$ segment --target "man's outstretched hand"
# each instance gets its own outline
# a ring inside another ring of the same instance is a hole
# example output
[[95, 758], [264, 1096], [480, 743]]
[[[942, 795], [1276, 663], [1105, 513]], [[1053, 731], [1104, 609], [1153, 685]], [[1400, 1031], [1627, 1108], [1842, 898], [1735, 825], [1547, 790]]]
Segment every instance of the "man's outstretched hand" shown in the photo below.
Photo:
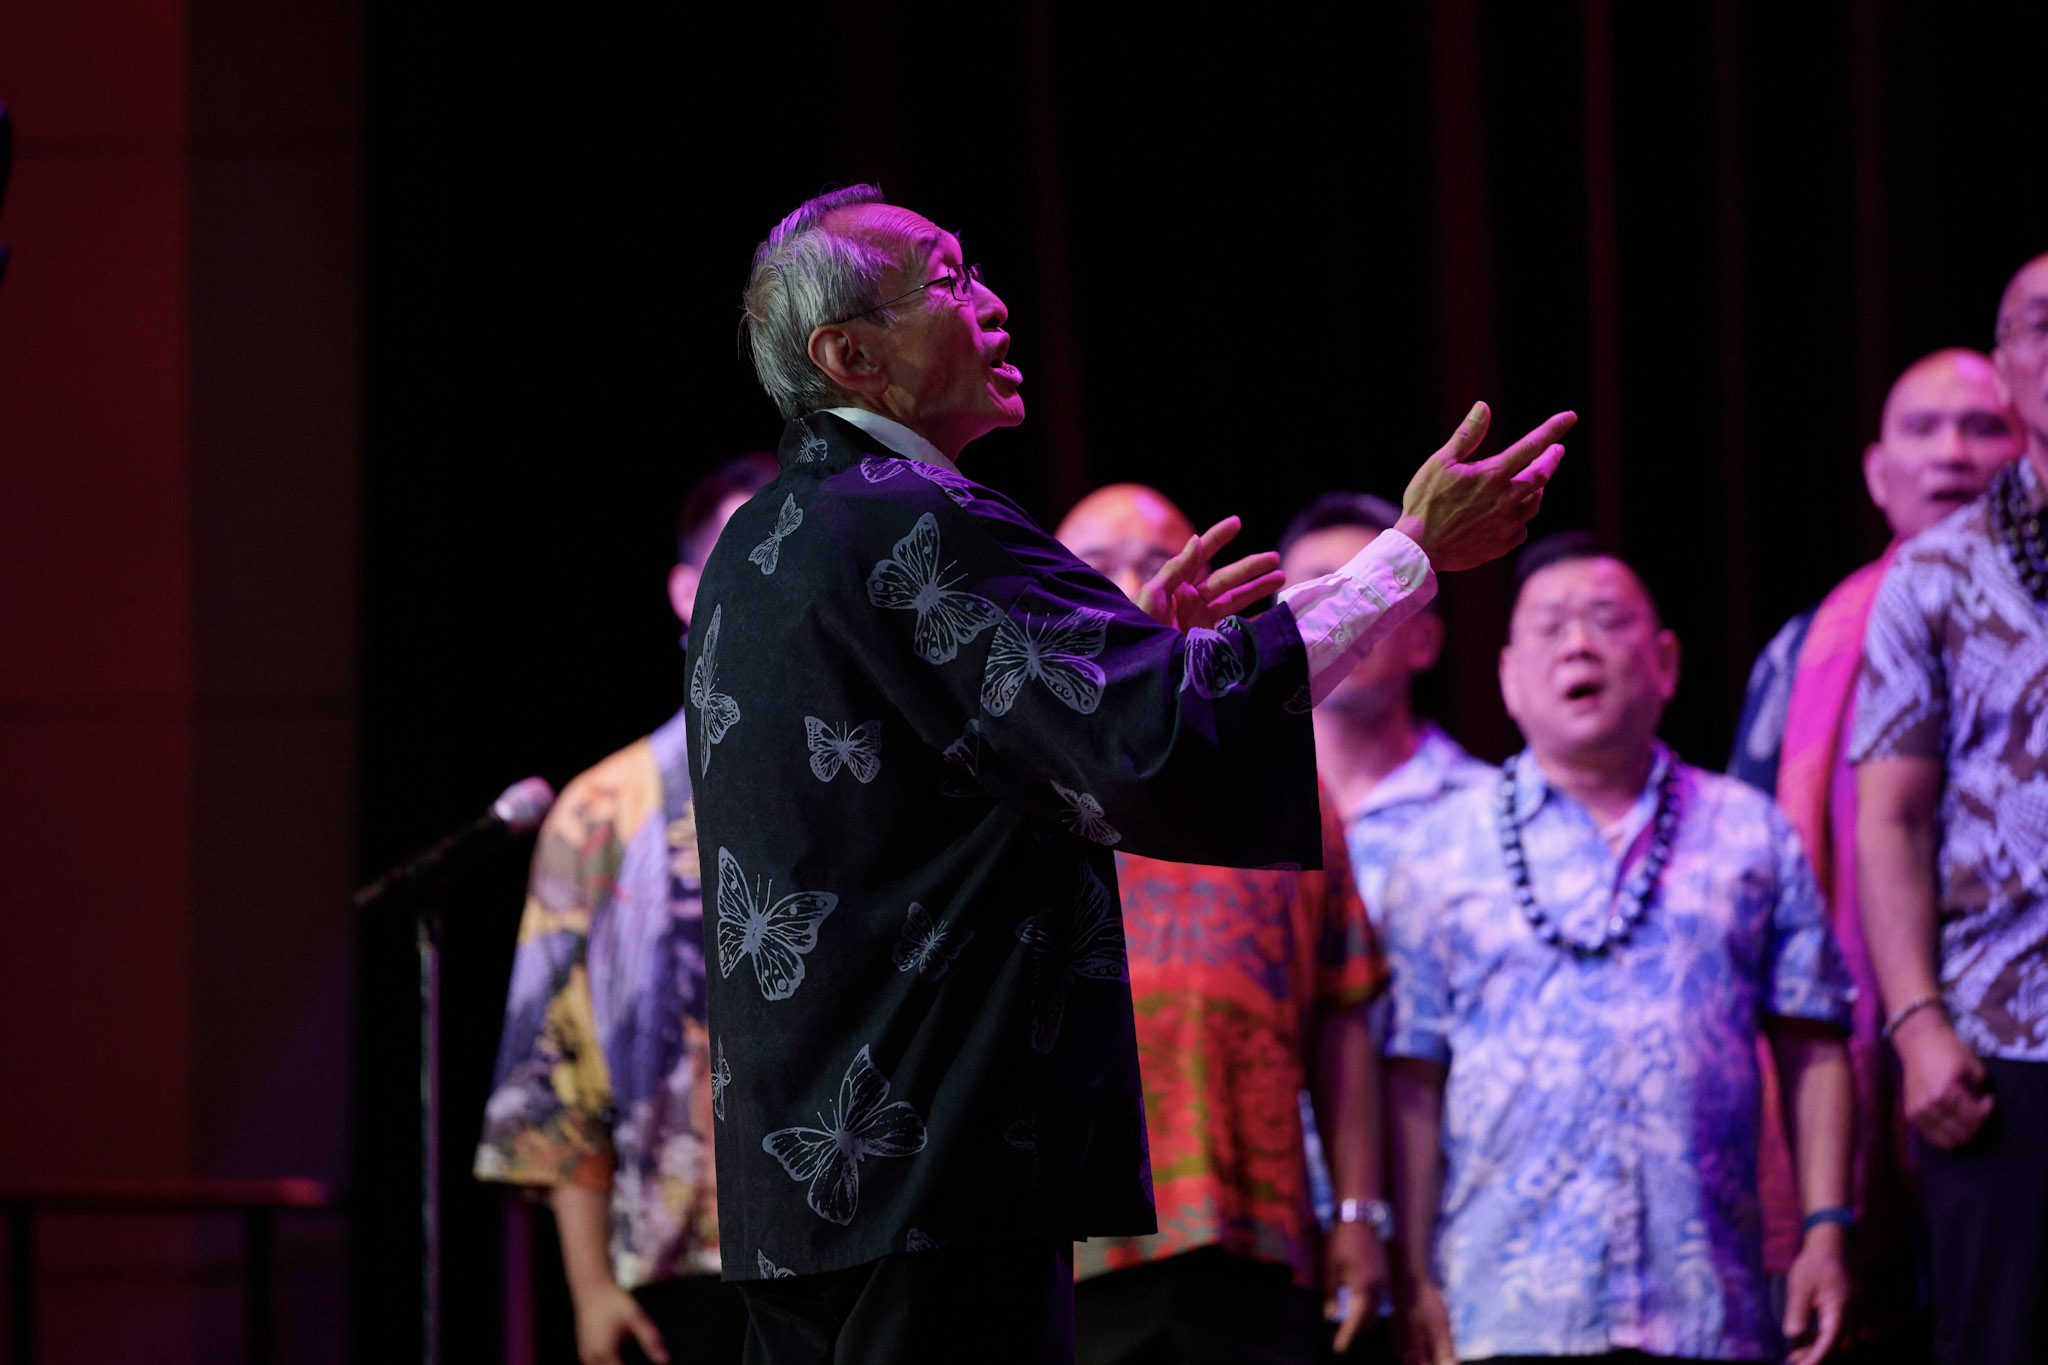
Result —
[[1575, 424], [1576, 414], [1568, 411], [1553, 416], [1499, 455], [1477, 461], [1470, 458], [1484, 440], [1490, 421], [1489, 408], [1476, 402], [1451, 439], [1422, 465], [1407, 487], [1397, 528], [1422, 549], [1438, 572], [1472, 568], [1501, 556], [1527, 538], [1526, 524], [1540, 508], [1543, 490], [1564, 455], [1564, 448], [1556, 442]]
[[1240, 518], [1231, 515], [1198, 536], [1191, 536], [1183, 550], [1165, 565], [1141, 588], [1136, 602], [1149, 616], [1184, 631], [1197, 627], [1208, 628], [1284, 585], [1277, 553], [1261, 552], [1211, 571], [1209, 565], [1214, 555], [1240, 532]]

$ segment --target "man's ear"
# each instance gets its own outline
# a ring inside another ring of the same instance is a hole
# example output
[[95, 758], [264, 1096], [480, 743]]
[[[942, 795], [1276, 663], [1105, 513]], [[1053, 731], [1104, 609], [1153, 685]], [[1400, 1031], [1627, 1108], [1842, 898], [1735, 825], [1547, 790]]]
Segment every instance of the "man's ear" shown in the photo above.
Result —
[[1882, 442], [1872, 442], [1867, 446], [1863, 456], [1862, 466], [1868, 494], [1872, 502], [1881, 512], [1886, 510], [1887, 491], [1883, 488], [1879, 470], [1884, 453]]
[[669, 572], [667, 588], [672, 609], [680, 622], [687, 626], [691, 618], [695, 599], [702, 573], [698, 566], [686, 563], [676, 563]]
[[1424, 610], [1413, 617], [1406, 624], [1410, 634], [1410, 639], [1407, 663], [1411, 671], [1418, 674], [1429, 671], [1438, 663], [1445, 639], [1445, 627], [1441, 617], [1436, 612]]
[[808, 342], [808, 353], [811, 360], [834, 386], [849, 393], [871, 397], [878, 396], [888, 389], [887, 368], [874, 349], [844, 324], [830, 324], [813, 329]]
[[1662, 698], [1668, 704], [1674, 697], [1679, 678], [1681, 654], [1679, 638], [1674, 631], [1667, 628], [1659, 631], [1655, 647], [1659, 689]]

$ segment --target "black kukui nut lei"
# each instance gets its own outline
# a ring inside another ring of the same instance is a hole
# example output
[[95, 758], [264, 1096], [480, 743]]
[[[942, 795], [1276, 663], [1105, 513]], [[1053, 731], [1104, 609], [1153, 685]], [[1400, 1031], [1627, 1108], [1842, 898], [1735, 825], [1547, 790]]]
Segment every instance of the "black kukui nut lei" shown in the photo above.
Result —
[[1539, 938], [1555, 946], [1567, 947], [1581, 957], [1599, 956], [1614, 944], [1625, 941], [1646, 912], [1649, 900], [1669, 859], [1677, 821], [1675, 794], [1679, 763], [1675, 754], [1670, 754], [1659, 785], [1649, 853], [1628, 881], [1601, 935], [1590, 941], [1570, 937], [1536, 902], [1519, 831], [1521, 821], [1516, 811], [1515, 760], [1511, 758], [1502, 765], [1502, 781], [1496, 805], [1496, 822], [1514, 896], [1521, 911]]
[[2028, 507], [2023, 479], [2016, 462], [2003, 467], [1994, 478], [1990, 489], [1987, 508], [1991, 529], [2022, 584], [2037, 602], [2048, 602], [2048, 536], [2044, 536], [2041, 513]]

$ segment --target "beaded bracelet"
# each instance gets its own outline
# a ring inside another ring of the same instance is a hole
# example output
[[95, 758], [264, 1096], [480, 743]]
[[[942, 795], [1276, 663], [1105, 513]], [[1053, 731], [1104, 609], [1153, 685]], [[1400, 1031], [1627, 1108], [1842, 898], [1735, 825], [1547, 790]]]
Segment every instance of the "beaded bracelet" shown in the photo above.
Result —
[[1926, 1008], [1944, 1005], [1939, 995], [1927, 995], [1911, 1001], [1894, 1013], [1881, 1029], [1881, 1039], [1890, 1040], [1898, 1027], [1914, 1014]]
[[1802, 1224], [1802, 1234], [1810, 1232], [1819, 1226], [1830, 1224], [1840, 1226], [1846, 1229], [1852, 1226], [1855, 1220], [1854, 1210], [1845, 1206], [1829, 1206], [1809, 1212], [1804, 1218]]

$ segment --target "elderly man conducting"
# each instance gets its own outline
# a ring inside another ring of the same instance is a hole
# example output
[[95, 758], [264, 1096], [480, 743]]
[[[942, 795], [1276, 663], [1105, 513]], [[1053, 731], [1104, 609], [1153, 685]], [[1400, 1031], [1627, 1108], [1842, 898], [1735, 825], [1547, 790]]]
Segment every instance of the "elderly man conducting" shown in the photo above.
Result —
[[2016, 1365], [2048, 1356], [2048, 909], [2048, 490], [2048, 254], [2024, 265], [2007, 286], [1997, 317], [1996, 377], [2025, 434], [2025, 456], [1999, 472], [1985, 495], [1899, 550], [1879, 587], [1865, 640], [1851, 758], [1856, 763], [1857, 865], [1870, 956], [1882, 989], [1887, 1035], [1902, 1064], [1901, 1099], [1916, 1133], [1929, 1233], [1936, 1358], [1948, 1365]]
[[1337, 574], [1289, 589], [1275, 609], [1246, 621], [1227, 615], [1269, 588], [1271, 556], [1208, 572], [1231, 523], [1192, 540], [1144, 591], [1157, 621], [956, 463], [976, 437], [1024, 418], [1004, 307], [951, 233], [856, 186], [802, 204], [759, 247], [745, 290], [744, 331], [760, 380], [785, 417], [779, 477], [736, 514], [706, 566], [696, 605], [687, 697], [703, 861], [717, 884], [710, 991], [722, 1248], [749, 1302], [752, 1361], [1061, 1360], [1072, 1354], [1072, 1238], [1155, 1230], [1125, 952], [1110, 849], [1236, 865], [1313, 864], [1321, 857], [1309, 709], [1363, 651], [1431, 595], [1435, 571], [1480, 563], [1521, 539], [1573, 417], [1562, 413], [1494, 459], [1470, 460], [1487, 418], [1482, 404], [1409, 486], [1401, 526]]
[[1655, 736], [1678, 677], [1678, 645], [1632, 568], [1583, 537], [1553, 537], [1528, 551], [1500, 669], [1503, 698], [1529, 746], [1504, 765], [1496, 785], [1452, 794], [1410, 831], [1387, 889], [1387, 941], [1393, 972], [1387, 1075], [1397, 1213], [1411, 1283], [1400, 1298], [1410, 1360], [1647, 1359], [1780, 1360], [1757, 1234], [1758, 1030], [1772, 1038], [1796, 1141], [1806, 1240], [1789, 1274], [1784, 1328], [1794, 1365], [1820, 1360], [1838, 1329], [1849, 1285], [1842, 1260], [1853, 1102], [1843, 1041], [1852, 993], [1798, 840], [1768, 797], [1735, 780], [1683, 765]]

